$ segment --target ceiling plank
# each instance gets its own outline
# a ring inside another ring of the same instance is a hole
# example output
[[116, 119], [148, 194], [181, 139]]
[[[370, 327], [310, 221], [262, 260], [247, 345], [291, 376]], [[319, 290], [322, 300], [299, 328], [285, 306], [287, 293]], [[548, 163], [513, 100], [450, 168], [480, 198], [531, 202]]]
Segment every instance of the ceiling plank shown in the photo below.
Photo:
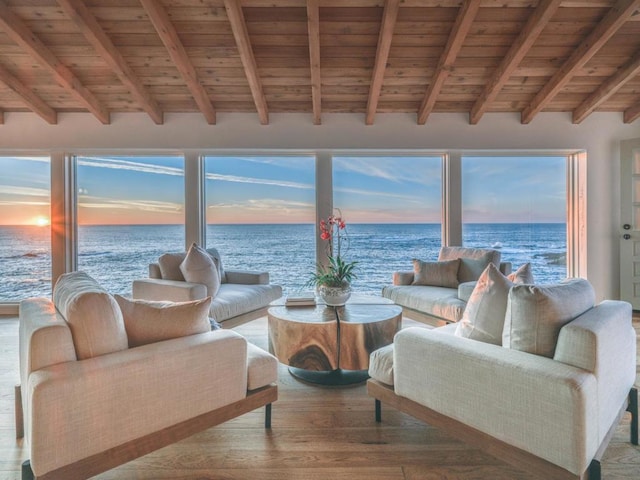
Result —
[[640, 118], [640, 102], [639, 102], [634, 105], [633, 105], [626, 110], [624, 111], [623, 118], [624, 123], [631, 123], [639, 118]]
[[241, 5], [239, 0], [224, 0], [225, 8], [245, 72], [254, 101], [260, 120], [261, 124], [265, 125], [269, 123], [267, 104], [258, 71]]
[[436, 70], [431, 80], [428, 88], [418, 112], [417, 123], [421, 125], [425, 124], [427, 119], [434, 107], [443, 85], [449, 75], [462, 46], [480, 6], [480, 0], [470, 0], [463, 3], [459, 10], [453, 27], [449, 35], [447, 43], [443, 52], [440, 57]]
[[81, 0], [57, 0], [58, 3], [101, 57], [106, 61], [120, 80], [127, 88], [134, 99], [156, 124], [163, 124], [163, 113], [157, 103], [136, 75], [100, 25], [95, 17]]
[[471, 110], [469, 120], [471, 124], [477, 124], [483, 115], [488, 109], [516, 69], [556, 11], [560, 5], [562, 0], [541, 0], [536, 9], [528, 19], [526, 24], [493, 74], [486, 84], [481, 95], [479, 96]]
[[5, 68], [0, 65], [0, 82], [2, 82], [22, 99], [22, 100], [32, 111], [40, 116], [50, 124], [57, 124], [57, 114], [55, 110], [48, 105], [21, 81]]
[[619, 0], [584, 40], [574, 49], [572, 54], [546, 85], [539, 91], [531, 102], [523, 111], [521, 115], [521, 123], [527, 124], [542, 110], [571, 79], [576, 72], [585, 65], [625, 22], [633, 15], [640, 5], [640, 0]]
[[307, 17], [309, 41], [310, 68], [311, 74], [312, 105], [313, 111], [313, 121], [315, 125], [321, 125], [321, 81], [320, 58], [319, 4], [319, 0], [307, 0]]
[[634, 57], [621, 68], [614, 75], [610, 77], [601, 85], [581, 104], [573, 111], [573, 124], [579, 124], [597, 108], [601, 104], [613, 95], [628, 81], [640, 74], [640, 50]]
[[186, 84], [196, 103], [209, 124], [216, 124], [216, 113], [209, 96], [205, 89], [198, 79], [197, 73], [185, 49], [169, 16], [163, 6], [156, 0], [139, 0], [154, 26], [160, 38], [167, 49], [171, 58]]
[[399, 8], [400, 0], [386, 0], [378, 39], [375, 61], [369, 93], [365, 123], [369, 126], [373, 124], [384, 79], [385, 72], [395, 25]]
[[43, 66], [48, 69], [58, 83], [66, 89], [104, 124], [110, 124], [110, 116], [108, 111], [97, 99], [80, 81], [51, 51], [27, 26], [21, 19], [10, 10], [3, 0], [0, 0], [0, 26], [8, 36], [25, 50]]

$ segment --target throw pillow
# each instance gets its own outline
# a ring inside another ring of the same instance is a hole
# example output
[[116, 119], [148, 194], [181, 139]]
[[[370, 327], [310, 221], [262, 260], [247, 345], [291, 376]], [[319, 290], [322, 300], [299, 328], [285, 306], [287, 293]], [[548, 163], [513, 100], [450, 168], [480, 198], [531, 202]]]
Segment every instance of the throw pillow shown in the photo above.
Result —
[[501, 346], [509, 291], [513, 283], [502, 274], [494, 264], [490, 263], [481, 275], [477, 282], [468, 302], [462, 317], [455, 331], [454, 335]]
[[185, 280], [183, 275], [180, 269], [180, 265], [185, 257], [185, 253], [165, 253], [159, 257], [158, 262], [162, 278], [166, 280], [183, 281]]
[[516, 271], [508, 275], [507, 278], [514, 283], [527, 284], [531, 284], [535, 283], [530, 263], [525, 263], [519, 267]]
[[70, 328], [78, 360], [86, 359], [127, 349], [127, 337], [121, 312], [113, 297], [95, 280], [84, 272], [72, 272], [60, 276], [55, 285], [53, 293], [53, 301], [56, 308], [65, 319]]
[[188, 302], [171, 302], [136, 300], [131, 300], [119, 295], [114, 296], [121, 310], [128, 339], [129, 348], [180, 337], [207, 332], [211, 330], [208, 314], [211, 302], [210, 297], [200, 300]]
[[413, 259], [414, 275], [414, 279], [412, 285], [441, 286], [441, 287], [458, 288], [458, 283], [457, 275], [460, 262], [458, 259], [445, 261], [433, 262], [424, 262], [417, 259]]
[[443, 246], [440, 251], [438, 261], [447, 260], [460, 259], [460, 264], [458, 272], [458, 279], [459, 283], [477, 280], [483, 272], [489, 263], [493, 263], [496, 267], [500, 267], [501, 252], [497, 250], [476, 248], [454, 247]]
[[219, 275], [219, 271], [213, 260], [209, 254], [194, 242], [189, 249], [186, 256], [180, 265], [180, 269], [186, 281], [192, 283], [204, 284], [207, 289], [207, 295], [213, 298], [217, 293], [220, 287], [221, 281]]
[[560, 329], [566, 324], [594, 306], [595, 302], [595, 292], [587, 280], [577, 278], [567, 280], [559, 284], [547, 285], [514, 285], [509, 294], [502, 341], [504, 347], [553, 358]]

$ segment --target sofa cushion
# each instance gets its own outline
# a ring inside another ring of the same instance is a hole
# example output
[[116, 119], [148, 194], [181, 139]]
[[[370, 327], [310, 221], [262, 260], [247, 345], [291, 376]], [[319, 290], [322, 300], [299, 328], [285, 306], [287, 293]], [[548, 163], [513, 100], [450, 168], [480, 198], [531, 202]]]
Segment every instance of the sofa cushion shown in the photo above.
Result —
[[265, 307], [272, 301], [280, 298], [282, 294], [282, 290], [279, 285], [263, 284], [253, 285], [226, 283], [221, 285], [216, 297], [213, 299], [209, 315], [219, 322]]
[[77, 357], [80, 360], [127, 349], [129, 345], [121, 311], [114, 298], [90, 276], [83, 272], [72, 272], [60, 276], [54, 288], [53, 299], [56, 308], [69, 324], [73, 339]]
[[589, 282], [583, 279], [578, 278], [567, 280], [559, 284], [547, 285], [515, 285], [510, 289], [503, 333], [503, 346], [509, 348], [553, 358], [559, 333], [562, 327], [594, 306], [595, 300], [595, 293]]
[[493, 263], [496, 267], [500, 266], [501, 253], [498, 250], [475, 248], [455, 247], [443, 246], [440, 251], [438, 260], [445, 260], [460, 259], [460, 264], [458, 272], [458, 279], [460, 283], [477, 280], [489, 263]]
[[247, 343], [247, 390], [254, 390], [268, 385], [277, 382], [277, 376], [278, 362], [275, 356], [248, 342]]
[[413, 259], [414, 278], [412, 284], [414, 285], [437, 286], [452, 288], [458, 288], [458, 281], [457, 277], [460, 260], [458, 259], [435, 262], [425, 262], [418, 259]]
[[535, 283], [534, 280], [531, 264], [527, 262], [519, 267], [515, 272], [509, 274], [507, 277], [511, 282], [516, 283], [527, 284], [531, 284]]
[[466, 304], [467, 303], [457, 298], [457, 288], [412, 286], [384, 286], [382, 292], [382, 296], [391, 300], [395, 303], [402, 306], [437, 317], [450, 321], [460, 321]]
[[368, 373], [370, 377], [383, 383], [389, 385], [394, 385], [393, 366], [393, 344], [388, 345], [383, 347], [372, 352], [370, 356], [369, 368]]
[[129, 343], [129, 347], [136, 347], [142, 345], [195, 334], [204, 333], [211, 330], [208, 315], [211, 302], [211, 297], [189, 302], [178, 302], [131, 300], [119, 295], [114, 295], [116, 300], [122, 312]]
[[475, 288], [477, 281], [472, 281], [470, 282], [466, 282], [458, 284], [458, 298], [466, 302], [468, 302]]
[[221, 283], [218, 269], [210, 255], [203, 249], [193, 242], [180, 266], [180, 270], [187, 282], [203, 284], [207, 287], [207, 295], [213, 297], [217, 294]]
[[513, 284], [493, 264], [489, 264], [478, 280], [466, 307], [461, 320], [458, 324], [455, 335], [497, 345], [501, 344], [509, 291]]

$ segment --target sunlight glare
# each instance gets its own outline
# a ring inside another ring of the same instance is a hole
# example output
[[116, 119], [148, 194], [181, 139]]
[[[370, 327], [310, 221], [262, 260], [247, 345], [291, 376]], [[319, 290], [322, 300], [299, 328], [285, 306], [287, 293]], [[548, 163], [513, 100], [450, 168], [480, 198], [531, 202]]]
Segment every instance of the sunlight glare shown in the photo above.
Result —
[[39, 216], [34, 219], [34, 224], [38, 226], [44, 227], [49, 225], [49, 219], [45, 216]]

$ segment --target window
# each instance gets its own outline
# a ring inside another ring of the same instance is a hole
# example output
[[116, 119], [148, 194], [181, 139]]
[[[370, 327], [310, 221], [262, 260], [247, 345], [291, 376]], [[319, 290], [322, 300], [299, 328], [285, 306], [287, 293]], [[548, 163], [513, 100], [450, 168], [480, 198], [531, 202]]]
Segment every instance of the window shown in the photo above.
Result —
[[109, 291], [115, 293], [130, 294], [133, 279], [148, 277], [148, 264], [156, 261], [164, 252], [184, 250], [184, 162], [182, 157], [159, 156], [149, 157], [128, 157], [122, 156], [94, 157], [78, 156], [77, 161], [78, 270], [85, 271], [96, 279]]
[[349, 249], [345, 259], [358, 261], [357, 273], [358, 277], [354, 283], [357, 291], [379, 294], [383, 286], [390, 284], [393, 272], [412, 270], [411, 258], [418, 258], [423, 260], [436, 259], [441, 245], [442, 203], [442, 157], [333, 157], [333, 205], [340, 210], [346, 222], [349, 239]]
[[50, 171], [50, 159], [46, 157], [0, 157], [0, 170], [3, 174], [0, 178], [0, 302], [14, 302], [31, 296], [51, 296]]
[[512, 262], [514, 270], [524, 263], [532, 263], [534, 277], [537, 283], [558, 281], [566, 277], [567, 229], [566, 219], [567, 205], [566, 157], [522, 157], [462, 157], [463, 220], [463, 242], [465, 246], [499, 248], [502, 253], [502, 260]]
[[205, 158], [206, 200], [206, 245], [219, 249], [225, 269], [237, 269], [265, 271], [269, 272], [271, 282], [282, 285], [285, 292], [293, 292], [303, 288], [315, 266], [315, 165], [313, 157], [210, 157]]

